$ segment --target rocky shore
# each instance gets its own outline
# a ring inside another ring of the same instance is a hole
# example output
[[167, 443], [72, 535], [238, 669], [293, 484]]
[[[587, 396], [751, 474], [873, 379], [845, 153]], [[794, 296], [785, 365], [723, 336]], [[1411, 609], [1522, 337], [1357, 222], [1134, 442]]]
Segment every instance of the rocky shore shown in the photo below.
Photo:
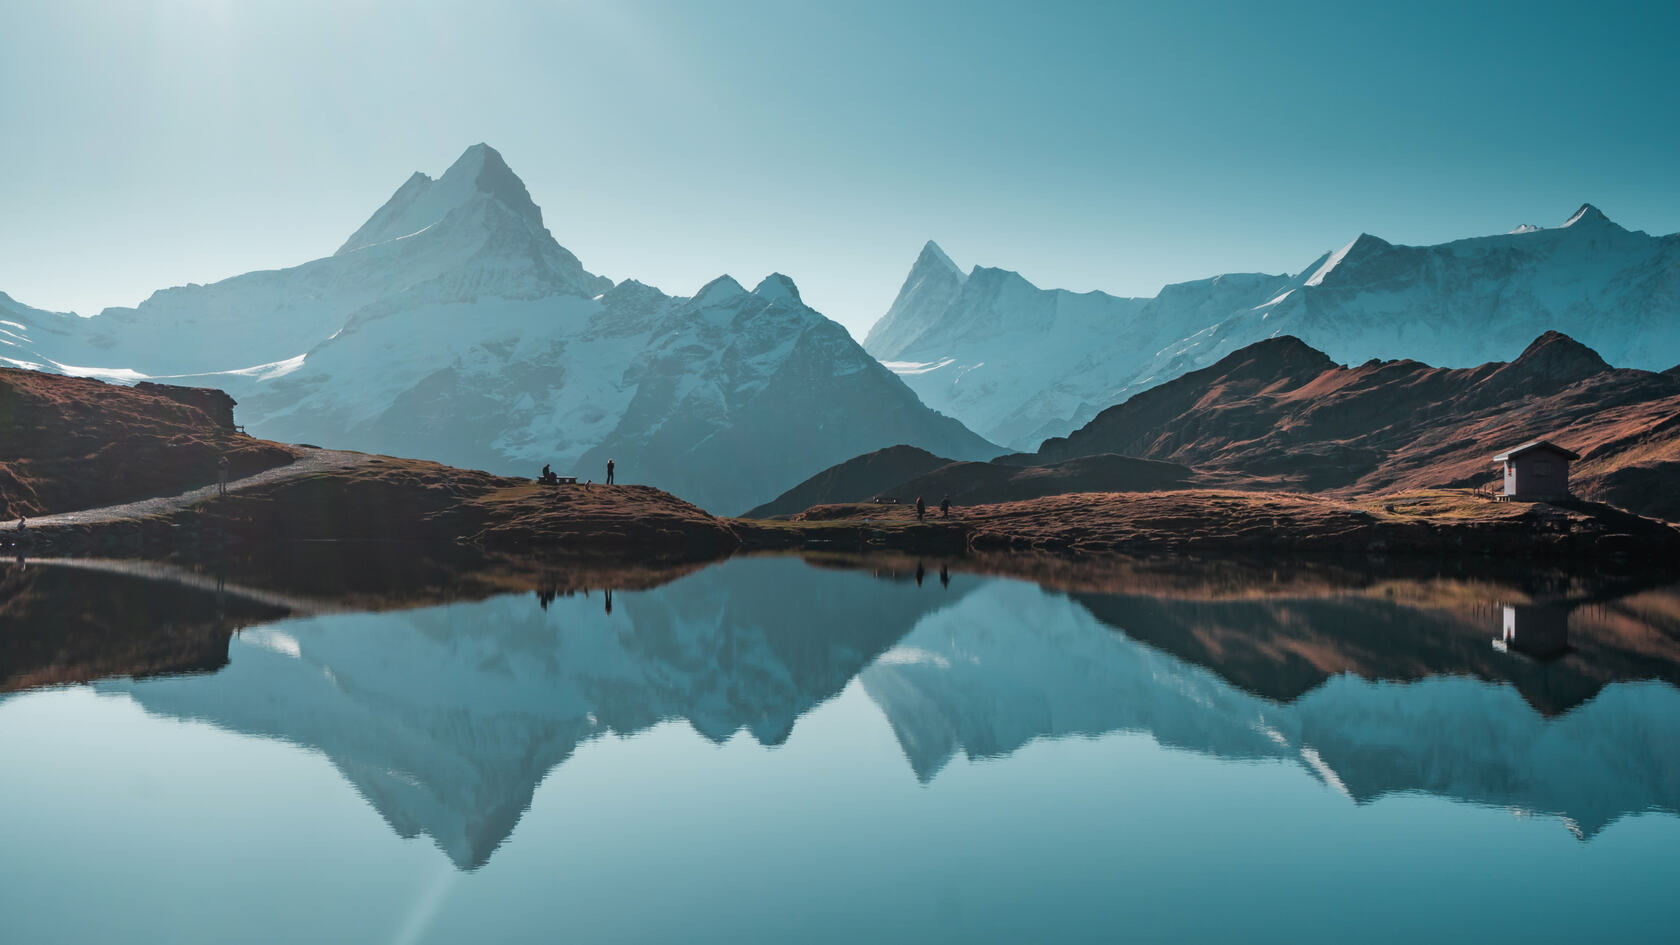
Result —
[[803, 547], [866, 548], [934, 553], [1047, 553], [1075, 556], [1095, 556], [1144, 552], [1362, 554], [1453, 556], [1496, 556], [1558, 560], [1608, 559], [1680, 552], [1680, 529], [1600, 503], [1575, 500], [1556, 502], [1496, 502], [1466, 490], [1434, 490], [1377, 496], [1361, 501], [1301, 494], [1208, 490], [1137, 493], [1082, 493], [955, 509], [948, 519], [931, 508], [925, 521], [917, 521], [913, 508], [902, 505], [823, 505], [783, 520], [734, 522], [745, 548]]

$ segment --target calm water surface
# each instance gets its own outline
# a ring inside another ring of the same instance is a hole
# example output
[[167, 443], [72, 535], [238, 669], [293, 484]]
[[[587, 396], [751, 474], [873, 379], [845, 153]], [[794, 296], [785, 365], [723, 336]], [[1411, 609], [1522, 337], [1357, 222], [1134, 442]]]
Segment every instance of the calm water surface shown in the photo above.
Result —
[[225, 576], [117, 573], [44, 563], [0, 570], [0, 934], [6, 942], [1156, 942], [1675, 941], [1680, 935], [1680, 590], [1636, 582], [1502, 581], [1464, 575], [1284, 574], [1217, 568], [1145, 568], [1036, 583], [906, 562], [855, 568], [770, 557], [735, 560], [678, 575], [556, 579], [548, 590], [496, 593], [532, 577], [487, 576], [463, 591], [419, 564], [363, 585], [258, 586]]

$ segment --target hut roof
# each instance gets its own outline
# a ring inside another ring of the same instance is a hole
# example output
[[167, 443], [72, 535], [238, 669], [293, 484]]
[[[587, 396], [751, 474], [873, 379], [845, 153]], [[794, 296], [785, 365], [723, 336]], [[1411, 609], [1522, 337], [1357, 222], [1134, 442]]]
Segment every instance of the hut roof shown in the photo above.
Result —
[[1577, 460], [1581, 458], [1580, 454], [1562, 447], [1543, 439], [1535, 439], [1522, 444], [1494, 457], [1493, 461], [1497, 463], [1506, 462], [1523, 454], [1539, 450], [1547, 450], [1571, 460]]

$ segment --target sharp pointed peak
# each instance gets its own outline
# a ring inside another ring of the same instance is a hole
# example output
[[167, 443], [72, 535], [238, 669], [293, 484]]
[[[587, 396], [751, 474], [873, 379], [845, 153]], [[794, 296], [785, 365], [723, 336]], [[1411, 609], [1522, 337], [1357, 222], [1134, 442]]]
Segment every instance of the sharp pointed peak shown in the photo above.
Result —
[[336, 252], [342, 254], [421, 232], [480, 195], [485, 195], [499, 202], [536, 229], [542, 228], [541, 211], [533, 202], [525, 186], [497, 151], [486, 143], [469, 146], [438, 179], [416, 171]]
[[483, 157], [492, 157], [497, 160], [501, 160], [500, 152], [486, 142], [482, 141], [469, 146], [463, 151], [462, 158], [464, 159], [470, 156]]
[[964, 276], [963, 272], [935, 241], [930, 239], [923, 246], [912, 269], [913, 272], [924, 271], [930, 268], [946, 270], [960, 277]]
[[1590, 203], [1583, 203], [1579, 209], [1566, 221], [1562, 224], [1562, 228], [1571, 228], [1583, 226], [1618, 226], [1601, 211]]
[[753, 290], [753, 294], [770, 301], [784, 301], [796, 304], [803, 304], [799, 291], [793, 280], [784, 274], [776, 272], [765, 277]]
[[1392, 244], [1369, 233], [1360, 233], [1356, 238], [1341, 248], [1322, 257], [1314, 265], [1304, 283], [1305, 286], [1318, 286], [1350, 257], [1358, 258], [1368, 253], [1390, 248]]

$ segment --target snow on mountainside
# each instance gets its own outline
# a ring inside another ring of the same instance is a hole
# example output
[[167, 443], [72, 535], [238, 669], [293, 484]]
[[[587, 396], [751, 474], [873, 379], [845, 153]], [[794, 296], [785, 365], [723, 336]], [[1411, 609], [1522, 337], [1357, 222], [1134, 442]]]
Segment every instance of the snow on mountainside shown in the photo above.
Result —
[[1367, 234], [1320, 258], [1294, 277], [1239, 274], [1165, 287], [1153, 300], [1039, 289], [1012, 272], [977, 267], [965, 278], [942, 254], [923, 251], [892, 308], [871, 331], [864, 346], [898, 371], [929, 405], [962, 420], [982, 435], [1016, 448], [1031, 449], [1047, 436], [1065, 434], [1113, 403], [1268, 337], [1289, 333], [1349, 364], [1373, 358], [1410, 358], [1436, 365], [1462, 367], [1509, 358], [1523, 343], [1549, 330], [1561, 331], [1601, 352], [1614, 365], [1663, 370], [1680, 358], [1680, 234], [1658, 237], [1621, 228], [1588, 204], [1558, 228], [1520, 227], [1509, 233], [1422, 247], [1397, 246]]
[[331, 256], [295, 267], [158, 292], [135, 309], [109, 309], [90, 320], [2, 303], [0, 356], [17, 365], [131, 381], [154, 376], [227, 389], [240, 401], [241, 422], [262, 437], [409, 455], [527, 476], [547, 462], [563, 473], [601, 479], [607, 457], [616, 458], [624, 480], [658, 485], [719, 512], [737, 512], [859, 452], [908, 441], [954, 457], [977, 458], [998, 451], [957, 422], [929, 411], [903, 383], [863, 352], [842, 328], [803, 304], [791, 280], [774, 274], [751, 293], [724, 276], [687, 300], [643, 285], [594, 276], [552, 238], [525, 187], [494, 149], [480, 143], [467, 150], [438, 180], [416, 173]]

